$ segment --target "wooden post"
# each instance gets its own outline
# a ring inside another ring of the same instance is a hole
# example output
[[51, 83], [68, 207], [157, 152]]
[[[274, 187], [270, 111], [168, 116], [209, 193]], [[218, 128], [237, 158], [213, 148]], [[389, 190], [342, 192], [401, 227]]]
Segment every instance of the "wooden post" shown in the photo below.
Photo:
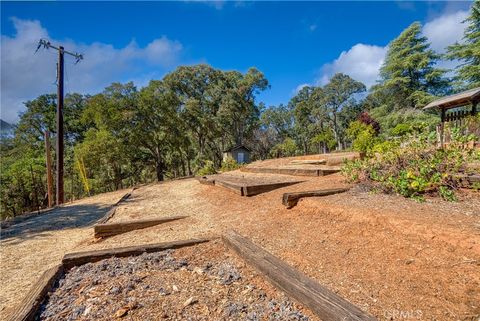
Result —
[[442, 108], [441, 111], [441, 118], [440, 135], [440, 146], [443, 150], [444, 146], [444, 134], [445, 120], [446, 112], [444, 108]]
[[64, 137], [63, 114], [63, 102], [64, 80], [64, 49], [61, 45], [58, 50], [59, 56], [58, 67], [57, 110], [56, 117], [57, 125], [56, 158], [56, 201], [57, 205], [64, 204]]
[[31, 164], [30, 167], [32, 183], [32, 191], [33, 197], [35, 200], [35, 211], [37, 211], [38, 212], [40, 208], [38, 198], [38, 193], [36, 189], [36, 185], [34, 175], [33, 168]]
[[47, 181], [48, 204], [49, 208], [53, 206], [54, 205], [53, 200], [53, 181], [51, 163], [51, 152], [49, 131], [45, 131], [45, 139], [46, 159]]
[[473, 102], [472, 105], [472, 109], [471, 113], [473, 117], [477, 112], [477, 106], [478, 102]]

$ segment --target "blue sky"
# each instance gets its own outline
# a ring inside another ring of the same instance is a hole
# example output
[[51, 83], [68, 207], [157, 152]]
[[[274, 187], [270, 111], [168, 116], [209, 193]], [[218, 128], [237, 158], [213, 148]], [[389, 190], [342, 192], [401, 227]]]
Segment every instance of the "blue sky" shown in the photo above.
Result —
[[33, 55], [39, 38], [44, 37], [55, 43], [63, 43], [66, 48], [83, 53], [86, 59], [76, 66], [70, 60], [66, 67], [66, 90], [88, 93], [99, 92], [112, 81], [134, 81], [139, 87], [147, 84], [150, 79], [158, 79], [179, 65], [206, 62], [219, 69], [246, 71], [251, 65], [264, 72], [271, 85], [270, 89], [260, 95], [258, 99], [269, 105], [287, 103], [297, 89], [306, 84], [323, 85], [334, 72], [344, 72], [369, 85], [373, 84], [386, 51], [386, 45], [413, 21], [424, 23], [424, 33], [432, 41], [432, 46], [440, 52], [447, 45], [461, 39], [464, 26], [460, 22], [468, 15], [469, 2], [226, 2], [183, 1], [179, 2], [1, 2], [1, 50], [2, 120], [15, 121], [24, 101], [46, 92], [55, 92], [55, 56], [53, 52], [40, 51]]

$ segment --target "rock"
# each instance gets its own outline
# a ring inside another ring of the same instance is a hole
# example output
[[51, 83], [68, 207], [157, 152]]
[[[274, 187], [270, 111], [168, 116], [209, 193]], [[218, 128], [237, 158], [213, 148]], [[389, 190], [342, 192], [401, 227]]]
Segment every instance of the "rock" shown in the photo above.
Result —
[[179, 290], [179, 288], [175, 285], [173, 285], [172, 288], [174, 292], [178, 292]]
[[203, 274], [204, 272], [201, 268], [197, 267], [196, 266], [193, 270], [193, 272], [199, 274]]
[[119, 287], [113, 287], [109, 292], [109, 293], [114, 295], [118, 295], [121, 291]]
[[159, 289], [159, 294], [162, 296], [166, 296], [171, 294], [171, 292], [167, 290], [166, 291], [163, 287]]
[[115, 318], [119, 318], [123, 317], [128, 314], [129, 308], [127, 307], [123, 307], [121, 308], [115, 312], [114, 316]]
[[191, 297], [185, 301], [183, 305], [184, 308], [190, 305], [197, 303], [199, 301], [196, 298], [192, 297]]

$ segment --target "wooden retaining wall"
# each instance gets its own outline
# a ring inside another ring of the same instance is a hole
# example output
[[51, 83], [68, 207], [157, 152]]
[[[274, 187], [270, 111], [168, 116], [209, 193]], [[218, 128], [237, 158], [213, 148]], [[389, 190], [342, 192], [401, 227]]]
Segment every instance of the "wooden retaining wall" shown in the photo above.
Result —
[[295, 206], [301, 198], [310, 197], [326, 196], [335, 194], [340, 193], [346, 192], [350, 189], [348, 188], [338, 188], [334, 189], [328, 189], [312, 191], [294, 192], [288, 193], [284, 193], [282, 198], [282, 202], [287, 208], [291, 208]]
[[336, 321], [372, 321], [376, 319], [356, 306], [319, 284], [315, 281], [286, 263], [240, 235], [233, 231], [229, 231], [223, 238], [224, 242], [238, 254], [243, 259], [264, 275], [273, 285], [290, 296], [301, 304], [311, 309], [321, 320]]
[[150, 227], [169, 222], [181, 219], [188, 217], [189, 216], [172, 216], [170, 217], [166, 217], [153, 219], [137, 220], [128, 221], [124, 222], [120, 222], [100, 224], [96, 224], [94, 227], [94, 238], [103, 238], [112, 236], [124, 233], [131, 231]]

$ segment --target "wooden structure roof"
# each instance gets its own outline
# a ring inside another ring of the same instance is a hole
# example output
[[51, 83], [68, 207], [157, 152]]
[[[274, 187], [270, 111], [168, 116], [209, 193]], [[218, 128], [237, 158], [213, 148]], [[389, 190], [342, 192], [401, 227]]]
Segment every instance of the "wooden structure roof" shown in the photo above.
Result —
[[238, 149], [244, 149], [250, 152], [251, 152], [251, 149], [242, 144], [238, 144], [238, 145], [231, 147], [225, 150], [224, 149], [224, 153], [229, 152], [231, 152]]
[[480, 87], [472, 89], [460, 93], [444, 97], [436, 100], [430, 103], [422, 109], [440, 108], [446, 110], [467, 105], [471, 103], [474, 104], [480, 102]]

